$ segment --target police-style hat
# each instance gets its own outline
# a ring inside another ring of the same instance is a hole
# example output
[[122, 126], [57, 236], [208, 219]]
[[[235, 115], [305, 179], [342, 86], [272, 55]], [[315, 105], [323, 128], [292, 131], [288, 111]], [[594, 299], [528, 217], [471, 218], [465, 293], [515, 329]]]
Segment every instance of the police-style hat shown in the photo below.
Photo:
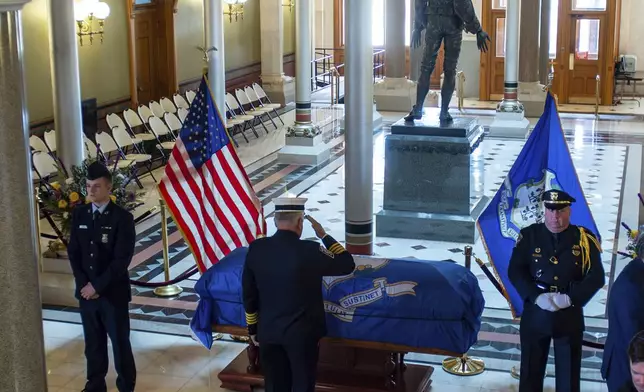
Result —
[[300, 212], [304, 213], [305, 209], [305, 204], [308, 198], [288, 197], [274, 198], [275, 212]]
[[109, 170], [106, 166], [99, 162], [95, 161], [87, 167], [87, 179], [91, 181], [96, 180], [100, 178], [104, 178], [111, 182], [112, 176]]
[[543, 193], [542, 198], [544, 205], [547, 209], [554, 210], [560, 210], [564, 208], [569, 206], [576, 201], [572, 196], [565, 192], [560, 190], [550, 190]]

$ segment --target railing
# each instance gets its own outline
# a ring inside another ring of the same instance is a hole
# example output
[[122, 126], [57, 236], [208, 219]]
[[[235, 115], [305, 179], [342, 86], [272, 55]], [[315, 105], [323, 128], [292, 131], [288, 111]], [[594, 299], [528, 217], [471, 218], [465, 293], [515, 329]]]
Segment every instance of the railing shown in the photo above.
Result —
[[[335, 81], [339, 80], [339, 76], [343, 74], [344, 62], [337, 61], [336, 55], [343, 59], [344, 55], [344, 49], [328, 48], [315, 48], [315, 60], [311, 60], [311, 91], [314, 92], [332, 86]], [[373, 49], [373, 82], [384, 77], [385, 53], [385, 49]], [[339, 98], [339, 84], [337, 84], [336, 94]]]

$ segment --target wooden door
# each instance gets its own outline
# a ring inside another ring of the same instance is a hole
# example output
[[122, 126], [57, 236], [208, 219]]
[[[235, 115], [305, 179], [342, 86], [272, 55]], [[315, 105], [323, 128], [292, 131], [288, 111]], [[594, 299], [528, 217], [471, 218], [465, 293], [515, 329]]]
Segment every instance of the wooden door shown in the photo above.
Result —
[[490, 35], [491, 43], [488, 52], [480, 54], [481, 65], [479, 75], [479, 99], [486, 101], [492, 100], [497, 101], [502, 99], [504, 91], [505, 47], [506, 49], [505, 16], [506, 0], [483, 0], [483, 4], [481, 18], [483, 29]]
[[150, 0], [133, 4], [134, 34], [134, 53], [135, 59], [134, 72], [136, 80], [138, 103], [147, 105], [152, 100], [158, 100], [164, 96], [170, 96], [178, 90], [176, 79], [176, 63], [174, 45], [174, 0]]

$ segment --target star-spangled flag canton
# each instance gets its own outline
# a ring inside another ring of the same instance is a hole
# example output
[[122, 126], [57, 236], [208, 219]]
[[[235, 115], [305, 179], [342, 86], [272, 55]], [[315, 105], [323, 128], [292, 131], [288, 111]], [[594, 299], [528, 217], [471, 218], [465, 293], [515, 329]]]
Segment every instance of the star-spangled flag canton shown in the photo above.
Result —
[[207, 81], [203, 78], [167, 164], [159, 188], [160, 193], [193, 253], [197, 264], [202, 273], [219, 260], [236, 248], [247, 245], [265, 230], [261, 206], [244, 169], [235, 151], [210, 92]]

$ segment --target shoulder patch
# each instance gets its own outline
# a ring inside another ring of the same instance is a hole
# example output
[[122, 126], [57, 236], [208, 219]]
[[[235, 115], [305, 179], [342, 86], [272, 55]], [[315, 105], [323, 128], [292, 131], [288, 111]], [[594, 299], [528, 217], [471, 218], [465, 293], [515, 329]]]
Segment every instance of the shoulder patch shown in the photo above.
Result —
[[327, 256], [331, 258], [334, 258], [334, 254], [325, 248], [324, 246], [320, 245], [319, 248], [320, 252], [321, 252]]

